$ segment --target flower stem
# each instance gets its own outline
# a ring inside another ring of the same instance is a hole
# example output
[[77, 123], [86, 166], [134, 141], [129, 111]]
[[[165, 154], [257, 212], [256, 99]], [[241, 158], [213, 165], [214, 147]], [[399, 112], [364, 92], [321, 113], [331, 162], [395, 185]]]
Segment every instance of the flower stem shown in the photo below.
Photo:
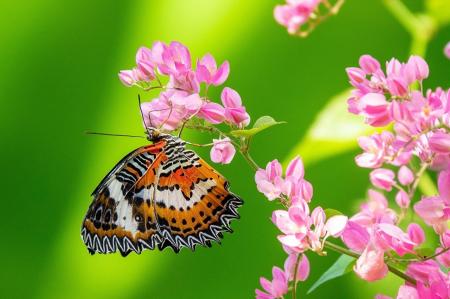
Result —
[[438, 28], [437, 24], [430, 16], [423, 14], [424, 15], [419, 15], [412, 13], [404, 3], [400, 0], [382, 0], [385, 6], [410, 34], [412, 38], [411, 53], [416, 55], [425, 56], [427, 46], [429, 42]]
[[[347, 255], [355, 258], [359, 258], [360, 256], [358, 253], [354, 252], [343, 247], [335, 244], [328, 241], [324, 241], [326, 242], [324, 243], [325, 247], [339, 253]], [[413, 284], [416, 284], [416, 280], [399, 270], [393, 266], [389, 264], [387, 264], [388, 270], [392, 273], [401, 278]]]
[[294, 283], [293, 287], [292, 296], [293, 299], [296, 299], [296, 295], [297, 281], [297, 275], [298, 269], [300, 262], [303, 257], [302, 254], [298, 254], [298, 255], [295, 266], [294, 273], [294, 278], [293, 283]]

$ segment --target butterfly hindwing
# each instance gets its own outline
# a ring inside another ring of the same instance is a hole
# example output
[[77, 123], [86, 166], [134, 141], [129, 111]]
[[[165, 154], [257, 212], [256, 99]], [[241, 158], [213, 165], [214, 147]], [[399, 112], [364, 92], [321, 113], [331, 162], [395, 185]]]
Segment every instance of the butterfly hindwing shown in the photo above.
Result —
[[194, 250], [196, 245], [210, 246], [212, 241], [220, 241], [223, 231], [232, 231], [229, 224], [232, 219], [240, 218], [236, 209], [242, 204], [242, 200], [228, 190], [228, 181], [192, 151], [185, 149], [185, 143], [180, 139], [167, 135], [168, 137], [154, 144], [142, 147], [130, 153], [118, 163], [93, 192], [93, 199], [82, 225], [82, 238], [91, 253], [108, 253], [118, 251], [125, 255], [133, 251], [139, 253], [144, 249], [149, 249], [170, 247], [177, 252], [184, 246]]
[[[138, 190], [136, 186], [140, 179], [158, 160], [165, 142], [162, 142], [140, 148], [132, 152], [119, 162], [107, 176], [102, 181], [92, 194], [94, 198], [89, 208], [82, 225], [82, 238], [91, 253], [99, 252], [104, 253], [119, 251], [123, 254], [127, 254], [131, 251], [141, 252], [142, 247], [153, 249], [159, 241], [159, 237], [154, 226], [149, 228], [145, 233], [145, 242], [138, 242], [136, 236], [138, 231], [141, 232], [142, 228], [139, 216], [137, 212], [135, 200], [139, 198], [139, 194], [144, 190]], [[148, 213], [154, 214], [153, 210]]]

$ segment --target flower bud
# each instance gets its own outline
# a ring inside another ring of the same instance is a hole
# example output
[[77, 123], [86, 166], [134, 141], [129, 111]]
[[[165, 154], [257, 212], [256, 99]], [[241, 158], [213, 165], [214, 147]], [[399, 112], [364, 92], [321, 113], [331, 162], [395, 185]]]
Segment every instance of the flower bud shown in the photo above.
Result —
[[446, 154], [450, 153], [450, 134], [440, 131], [435, 131], [428, 140], [431, 150], [437, 153]]
[[395, 183], [394, 178], [395, 178], [395, 174], [392, 170], [381, 168], [373, 170], [370, 174], [370, 180], [373, 185], [379, 188], [383, 189], [387, 191], [391, 191], [393, 183], [394, 184]]
[[359, 64], [363, 71], [369, 74], [375, 73], [376, 71], [380, 69], [380, 64], [376, 59], [369, 55], [362, 55], [359, 60]]
[[419, 225], [415, 223], [410, 223], [407, 229], [407, 231], [408, 235], [412, 241], [416, 243], [418, 245], [422, 244], [425, 240], [425, 234], [423, 230]]
[[225, 138], [223, 139], [213, 139], [214, 144], [211, 150], [211, 160], [216, 163], [229, 164], [232, 160], [234, 156], [236, 151], [234, 147], [231, 143], [229, 138]]
[[406, 186], [407, 185], [411, 184], [414, 180], [414, 176], [413, 172], [406, 166], [404, 165], [399, 169], [398, 174], [398, 179], [400, 183], [401, 184]]
[[409, 208], [410, 200], [409, 196], [405, 191], [401, 190], [396, 194], [395, 200], [399, 207], [403, 209]]
[[413, 73], [416, 80], [421, 81], [426, 78], [427, 78], [429, 74], [429, 70], [428, 65], [424, 59], [419, 56], [412, 55], [409, 59], [406, 65], [406, 72], [411, 72]]

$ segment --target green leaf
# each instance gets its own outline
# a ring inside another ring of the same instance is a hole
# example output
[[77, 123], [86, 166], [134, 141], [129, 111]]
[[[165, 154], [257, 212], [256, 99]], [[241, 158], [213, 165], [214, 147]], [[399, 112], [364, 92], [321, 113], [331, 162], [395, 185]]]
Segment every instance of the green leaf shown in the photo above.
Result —
[[345, 255], [341, 255], [331, 267], [326, 271], [322, 275], [311, 287], [307, 292], [308, 295], [318, 287], [328, 281], [344, 275], [349, 272], [353, 270], [353, 263], [355, 263], [355, 258]]
[[287, 160], [291, 159], [297, 155], [301, 155], [305, 162], [309, 163], [313, 163], [322, 159], [342, 153], [357, 147], [357, 137], [370, 134], [376, 131], [373, 127], [366, 125], [361, 117], [352, 114], [347, 111], [347, 100], [350, 95], [350, 90], [346, 90], [332, 98], [317, 116], [302, 140], [296, 145], [289, 155]]
[[238, 137], [250, 137], [266, 129], [275, 125], [281, 124], [286, 122], [278, 122], [270, 116], [263, 116], [258, 119], [255, 122], [252, 128], [251, 129], [235, 130], [234, 130], [230, 132], [233, 136]]
[[343, 213], [337, 210], [333, 209], [326, 209], [324, 210], [326, 217], [326, 219], [330, 219], [328, 218], [338, 215], [343, 215]]

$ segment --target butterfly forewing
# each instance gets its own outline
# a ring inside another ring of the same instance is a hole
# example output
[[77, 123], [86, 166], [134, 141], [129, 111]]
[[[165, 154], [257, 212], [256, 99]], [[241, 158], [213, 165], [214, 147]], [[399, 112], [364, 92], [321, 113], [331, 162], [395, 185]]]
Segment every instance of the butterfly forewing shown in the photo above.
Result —
[[225, 179], [192, 151], [185, 149], [184, 142], [177, 138], [171, 136], [154, 144], [137, 149], [120, 161], [93, 192], [94, 199], [88, 211], [82, 226], [82, 237], [90, 252], [108, 253], [118, 251], [125, 255], [132, 251], [139, 253], [144, 249], [149, 249], [171, 247], [177, 252], [183, 247], [194, 249], [197, 244], [209, 246], [211, 241], [220, 241], [222, 231], [230, 231], [229, 221], [239, 217], [237, 210], [243, 201], [228, 191], [228, 184]]

